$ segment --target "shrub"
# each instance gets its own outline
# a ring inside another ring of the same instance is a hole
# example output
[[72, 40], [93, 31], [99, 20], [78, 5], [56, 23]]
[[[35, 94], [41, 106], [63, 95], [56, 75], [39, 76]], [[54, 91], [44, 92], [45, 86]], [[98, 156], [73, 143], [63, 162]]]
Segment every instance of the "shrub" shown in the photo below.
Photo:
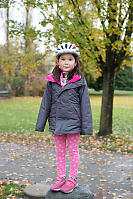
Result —
[[26, 77], [22, 74], [16, 73], [13, 79], [12, 85], [13, 95], [17, 96], [21, 96], [24, 95], [24, 87], [26, 79]]
[[40, 72], [41, 71], [35, 71], [37, 72], [32, 72], [29, 76], [27, 81], [25, 82], [24, 93], [25, 96], [42, 96], [44, 92], [44, 90], [46, 86], [46, 84], [45, 75]]

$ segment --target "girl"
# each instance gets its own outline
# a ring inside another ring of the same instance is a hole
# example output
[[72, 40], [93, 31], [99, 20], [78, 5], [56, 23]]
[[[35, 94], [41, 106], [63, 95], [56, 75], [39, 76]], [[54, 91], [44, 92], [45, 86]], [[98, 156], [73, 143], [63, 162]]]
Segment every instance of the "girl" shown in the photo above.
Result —
[[[56, 65], [51, 74], [46, 77], [48, 81], [41, 104], [36, 126], [35, 131], [43, 131], [48, 118], [49, 124], [49, 131], [53, 133], [54, 138], [56, 147], [56, 157], [58, 176], [59, 177], [55, 178], [56, 182], [51, 188], [52, 191], [61, 191], [65, 193], [72, 192], [77, 185], [77, 177], [79, 162], [79, 151], [78, 147], [80, 135], [92, 135], [92, 116], [87, 84], [79, 68], [79, 62], [78, 57], [80, 53], [78, 47], [75, 46], [75, 44], [67, 43], [60, 44], [55, 51], [56, 59]], [[65, 176], [66, 168], [66, 141], [67, 139], [70, 158], [70, 175], [67, 181]]]

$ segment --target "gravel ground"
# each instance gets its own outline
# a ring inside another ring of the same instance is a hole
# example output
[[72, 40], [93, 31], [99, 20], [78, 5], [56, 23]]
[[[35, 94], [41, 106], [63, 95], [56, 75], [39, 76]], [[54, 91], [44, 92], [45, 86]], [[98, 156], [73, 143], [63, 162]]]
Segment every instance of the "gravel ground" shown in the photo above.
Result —
[[[79, 184], [88, 187], [95, 195], [96, 199], [109, 199], [116, 198], [133, 199], [133, 156], [129, 154], [114, 153], [104, 152], [93, 148], [90, 152], [83, 149], [80, 149], [80, 163], [78, 176]], [[18, 144], [13, 142], [9, 143], [5, 142], [0, 142], [0, 181], [5, 181], [10, 179], [18, 183], [27, 185], [40, 182], [48, 184], [53, 184], [53, 179], [57, 176], [56, 167], [56, 159], [55, 148], [42, 145], [32, 144], [27, 145], [23, 143]], [[67, 177], [69, 174], [69, 155], [67, 151]]]

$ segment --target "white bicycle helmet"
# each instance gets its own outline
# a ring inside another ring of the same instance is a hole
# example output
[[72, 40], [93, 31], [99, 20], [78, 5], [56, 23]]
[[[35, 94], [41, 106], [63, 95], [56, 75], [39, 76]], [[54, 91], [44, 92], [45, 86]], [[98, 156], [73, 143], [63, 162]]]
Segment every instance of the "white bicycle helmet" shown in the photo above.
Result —
[[78, 46], [77, 48], [75, 44], [67, 43], [63, 43], [59, 45], [58, 46], [55, 50], [55, 56], [58, 57], [59, 55], [68, 53], [73, 54], [77, 56], [81, 55], [80, 54]]

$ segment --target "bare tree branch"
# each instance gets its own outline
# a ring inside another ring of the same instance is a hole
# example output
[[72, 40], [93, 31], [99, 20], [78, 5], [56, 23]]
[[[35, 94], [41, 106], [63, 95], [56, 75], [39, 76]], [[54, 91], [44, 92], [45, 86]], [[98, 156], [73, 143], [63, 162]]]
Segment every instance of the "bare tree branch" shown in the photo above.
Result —
[[106, 28], [105, 24], [105, 20], [103, 20], [103, 15], [102, 17], [101, 11], [100, 2], [97, 0], [95, 0], [95, 4], [97, 8], [99, 17], [103, 28], [103, 30], [107, 37], [108, 37], [107, 29]]

